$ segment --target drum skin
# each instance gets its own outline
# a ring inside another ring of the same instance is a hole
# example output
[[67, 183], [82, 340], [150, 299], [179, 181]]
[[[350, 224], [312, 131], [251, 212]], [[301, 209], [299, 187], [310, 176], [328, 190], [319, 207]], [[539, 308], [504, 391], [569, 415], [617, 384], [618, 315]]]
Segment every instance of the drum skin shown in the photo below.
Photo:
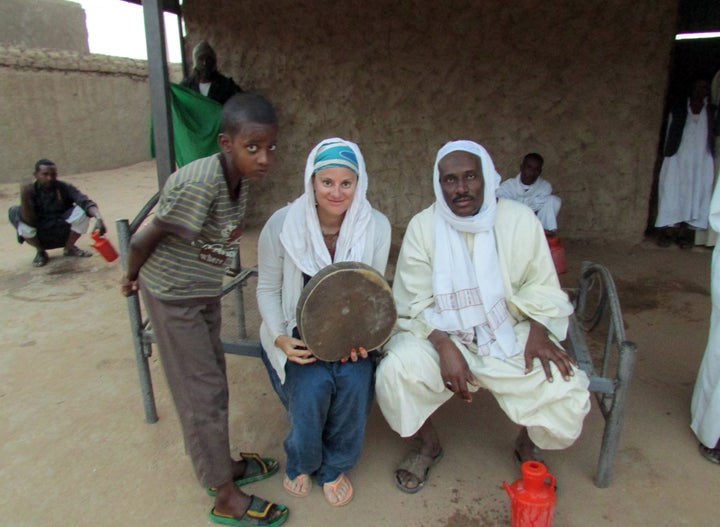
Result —
[[384, 277], [373, 268], [360, 262], [338, 262], [325, 267], [309, 280], [302, 292], [298, 302], [296, 314], [298, 329], [307, 347], [317, 359], [333, 362], [349, 356], [351, 349], [362, 347], [369, 351], [379, 348], [390, 338], [397, 318], [397, 313], [391, 289]]

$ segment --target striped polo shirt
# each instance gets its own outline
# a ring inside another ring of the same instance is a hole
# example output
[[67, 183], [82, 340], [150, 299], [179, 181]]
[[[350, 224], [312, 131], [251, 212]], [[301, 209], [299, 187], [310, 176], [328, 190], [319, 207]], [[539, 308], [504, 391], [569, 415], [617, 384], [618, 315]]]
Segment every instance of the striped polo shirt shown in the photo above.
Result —
[[163, 189], [155, 215], [172, 232], [163, 238], [141, 269], [140, 276], [143, 283], [155, 297], [164, 300], [211, 299], [220, 296], [225, 268], [232, 263], [232, 257], [240, 240], [247, 203], [249, 185], [244, 180], [238, 200], [231, 200], [218, 155], [213, 155], [193, 162], [183, 167], [169, 177]]

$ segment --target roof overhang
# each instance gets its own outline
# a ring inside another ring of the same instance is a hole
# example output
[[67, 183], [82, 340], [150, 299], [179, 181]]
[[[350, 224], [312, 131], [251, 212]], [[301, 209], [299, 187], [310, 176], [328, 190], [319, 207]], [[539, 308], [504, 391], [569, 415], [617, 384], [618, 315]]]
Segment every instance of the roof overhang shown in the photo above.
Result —
[[[173, 13], [180, 16], [181, 9], [179, 0], [162, 0], [162, 7], [163, 11]], [[123, 0], [123, 1], [136, 4], [138, 5], [142, 5], [142, 0]]]

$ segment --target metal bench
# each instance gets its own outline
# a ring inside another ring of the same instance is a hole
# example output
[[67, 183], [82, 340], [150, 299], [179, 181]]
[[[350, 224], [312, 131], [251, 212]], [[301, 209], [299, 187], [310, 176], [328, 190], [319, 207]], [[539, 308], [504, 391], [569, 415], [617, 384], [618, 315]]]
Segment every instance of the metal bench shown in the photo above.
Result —
[[[566, 348], [576, 359], [580, 367], [590, 378], [589, 390], [594, 394], [605, 421], [600, 453], [594, 482], [597, 487], [604, 488], [609, 485], [614, 458], [618, 448], [628, 390], [636, 360], [636, 344], [626, 340], [624, 324], [617, 293], [611, 274], [603, 265], [583, 261], [578, 289], [566, 289], [575, 308], [575, 312], [570, 318]], [[594, 337], [593, 332], [605, 338], [592, 340], [595, 346], [588, 346], [589, 338]], [[598, 361], [596, 366], [593, 354]]]
[[[139, 295], [134, 295], [127, 298], [127, 304], [135, 356], [144, 408], [146, 422], [153, 423], [158, 421], [149, 362], [151, 356], [154, 336], [148, 320], [143, 317]], [[234, 294], [236, 309], [236, 318], [238, 339], [231, 341], [222, 340], [225, 353], [247, 356], [260, 357], [260, 341], [247, 339], [244, 309], [243, 287], [251, 276], [257, 275], [257, 268], [242, 268], [238, 250], [227, 273], [232, 278], [223, 285], [222, 295]], [[158, 193], [151, 198], [131, 223], [126, 219], [116, 220], [120, 252], [123, 268], [126, 269], [127, 255], [130, 239], [150, 214], [160, 198]]]
[[[628, 388], [636, 360], [636, 345], [625, 338], [624, 324], [615, 285], [610, 273], [603, 265], [583, 261], [578, 288], [566, 289], [576, 310], [570, 318], [566, 348], [576, 359], [581, 369], [586, 372], [590, 380], [589, 390], [594, 394], [605, 421], [605, 425], [594, 484], [602, 489], [609, 485], [612, 467], [619, 443]], [[127, 298], [128, 311], [146, 421], [151, 424], [158, 420], [148, 360], [152, 354], [153, 333], [148, 320], [143, 318], [139, 296], [135, 295]], [[244, 311], [243, 287], [251, 276], [257, 275], [257, 268], [241, 268], [239, 250], [229, 271], [233, 278], [223, 286], [223, 296], [233, 293], [235, 298], [238, 341], [222, 341], [226, 354], [260, 357], [260, 342], [247, 338]], [[116, 220], [121, 258], [125, 267], [130, 238], [145, 220], [157, 203], [160, 194], [155, 194], [131, 223], [126, 219]], [[603, 350], [590, 349], [587, 336], [595, 331], [599, 333], [605, 329]], [[592, 351], [601, 358], [596, 368]]]

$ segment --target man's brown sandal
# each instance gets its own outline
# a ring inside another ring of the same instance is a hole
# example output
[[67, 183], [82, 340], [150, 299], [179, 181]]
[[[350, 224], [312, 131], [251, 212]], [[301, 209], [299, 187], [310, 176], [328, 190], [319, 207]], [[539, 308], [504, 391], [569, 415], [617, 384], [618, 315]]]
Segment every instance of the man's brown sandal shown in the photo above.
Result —
[[[395, 482], [397, 487], [404, 492], [412, 494], [416, 493], [422, 489], [427, 479], [430, 468], [438, 463], [442, 458], [445, 452], [441, 449], [435, 457], [421, 454], [417, 451], [412, 451], [402, 462], [395, 471]], [[399, 479], [399, 471], [404, 471], [412, 475], [419, 483], [416, 487], [408, 487]]]

